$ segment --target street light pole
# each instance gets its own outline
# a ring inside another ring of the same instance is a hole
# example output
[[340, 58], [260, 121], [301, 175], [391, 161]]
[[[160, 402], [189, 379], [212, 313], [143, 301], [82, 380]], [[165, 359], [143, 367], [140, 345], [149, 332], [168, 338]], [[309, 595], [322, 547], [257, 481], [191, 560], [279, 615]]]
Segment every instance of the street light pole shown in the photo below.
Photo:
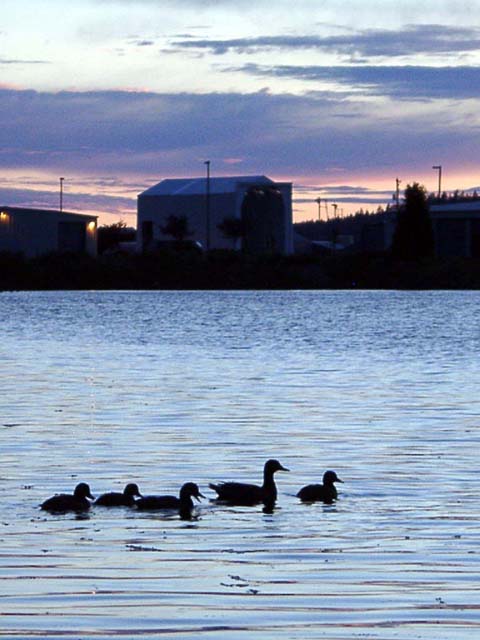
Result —
[[440, 165], [431, 166], [433, 167], [431, 168], [438, 171], [438, 199], [440, 199], [441, 195], [441, 188], [442, 170], [442, 166]]
[[210, 249], [210, 160], [205, 161], [207, 174], [206, 177], [206, 247], [207, 253]]
[[60, 183], [60, 212], [64, 211], [63, 210], [63, 185], [64, 177], [60, 177], [59, 179]]
[[321, 221], [321, 198], [319, 197], [318, 196], [315, 200], [315, 201], [318, 205], [318, 221]]

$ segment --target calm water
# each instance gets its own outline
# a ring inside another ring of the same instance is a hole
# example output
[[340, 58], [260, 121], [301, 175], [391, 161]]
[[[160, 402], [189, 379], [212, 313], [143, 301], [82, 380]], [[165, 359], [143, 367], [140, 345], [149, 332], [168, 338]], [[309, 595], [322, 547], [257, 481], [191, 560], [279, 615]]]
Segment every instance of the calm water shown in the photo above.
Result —
[[[471, 639], [480, 637], [480, 337], [478, 292], [25, 292], [0, 294], [1, 463], [0, 479], [0, 638], [102, 638], [137, 637], [301, 639]], [[136, 480], [144, 493], [175, 493], [184, 481], [196, 481], [205, 495], [214, 498], [207, 482], [224, 479], [259, 481], [265, 459], [276, 456], [292, 472], [277, 474], [278, 508], [268, 515], [259, 508], [222, 508], [205, 499], [198, 509], [198, 518], [188, 523], [175, 516], [93, 508], [88, 518], [47, 515], [37, 505], [52, 493], [71, 490], [78, 481], [86, 480], [96, 495]], [[293, 496], [304, 483], [318, 481], [326, 468], [333, 468], [345, 482], [336, 505], [303, 505]]]

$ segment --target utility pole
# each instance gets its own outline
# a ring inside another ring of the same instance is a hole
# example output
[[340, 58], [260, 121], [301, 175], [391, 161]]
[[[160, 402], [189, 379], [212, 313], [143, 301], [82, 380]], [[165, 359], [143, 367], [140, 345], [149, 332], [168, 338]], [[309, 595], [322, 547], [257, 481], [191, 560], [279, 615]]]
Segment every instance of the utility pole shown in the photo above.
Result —
[[318, 205], [318, 221], [321, 221], [321, 198], [319, 197], [318, 196], [315, 200], [315, 201]]
[[399, 205], [400, 199], [400, 186], [401, 180], [398, 178], [396, 178], [396, 200], [397, 212], [398, 212], [400, 208], [400, 203]]
[[206, 173], [206, 251], [208, 252], [210, 249], [210, 160], [208, 160], [204, 162], [206, 166], [207, 175]]
[[438, 171], [438, 199], [442, 198], [441, 197], [441, 190], [442, 170], [442, 165], [436, 165], [431, 168]]
[[60, 205], [59, 208], [61, 213], [63, 210], [63, 185], [64, 177], [60, 177], [59, 179], [60, 183], [60, 195], [59, 193], [60, 199]]

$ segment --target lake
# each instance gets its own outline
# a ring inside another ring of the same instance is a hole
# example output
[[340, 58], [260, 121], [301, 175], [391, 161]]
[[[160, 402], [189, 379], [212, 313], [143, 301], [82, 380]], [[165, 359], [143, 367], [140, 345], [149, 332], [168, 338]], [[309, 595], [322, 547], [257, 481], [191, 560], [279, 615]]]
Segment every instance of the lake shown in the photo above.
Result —
[[[480, 323], [480, 292], [310, 291], [142, 292], [5, 292], [0, 294], [1, 458], [0, 479], [0, 638], [202, 638], [431, 640], [480, 638]], [[79, 481], [88, 481], [95, 496], [137, 481], [143, 494], [177, 493], [183, 481], [196, 481], [205, 497], [191, 522], [172, 515], [93, 507], [87, 516], [51, 515], [38, 509], [41, 501], [57, 492], [71, 492]], [[263, 463], [277, 457], [291, 472], [277, 474], [278, 502], [272, 514], [259, 507], [217, 506], [208, 482], [233, 479], [261, 483]], [[319, 482], [325, 469], [334, 469], [343, 481], [336, 504], [301, 504], [294, 494], [306, 483]]]

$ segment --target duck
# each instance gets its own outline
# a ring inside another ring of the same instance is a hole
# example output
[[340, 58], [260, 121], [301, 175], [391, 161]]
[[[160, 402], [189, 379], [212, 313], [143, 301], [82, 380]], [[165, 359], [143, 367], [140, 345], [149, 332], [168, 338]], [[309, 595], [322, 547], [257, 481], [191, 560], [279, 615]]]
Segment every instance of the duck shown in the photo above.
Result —
[[335, 471], [327, 470], [323, 476], [323, 484], [312, 484], [304, 486], [296, 495], [302, 502], [308, 502], [321, 501], [327, 503], [331, 503], [337, 499], [338, 494], [334, 483], [337, 482], [344, 483], [337, 475]]
[[45, 500], [40, 506], [43, 510], [55, 513], [61, 513], [71, 511], [79, 512], [88, 510], [92, 504], [87, 498], [92, 500], [95, 498], [91, 495], [89, 484], [82, 482], [75, 487], [73, 494], [58, 494]]
[[240, 506], [252, 506], [261, 503], [270, 504], [274, 504], [277, 498], [277, 489], [274, 480], [274, 474], [278, 471], [290, 471], [275, 459], [270, 459], [264, 464], [263, 483], [261, 486], [253, 484], [234, 482], [209, 483], [209, 487], [217, 493], [217, 501]]
[[104, 506], [108, 507], [125, 506], [129, 507], [134, 506], [136, 497], [141, 498], [142, 496], [136, 483], [128, 483], [125, 487], [122, 493], [118, 492], [110, 492], [102, 494], [94, 503], [94, 505]]
[[194, 507], [192, 496], [198, 501], [206, 496], [201, 494], [198, 485], [192, 482], [187, 482], [180, 488], [179, 497], [171, 495], [155, 495], [145, 496], [136, 501], [135, 505], [137, 509], [142, 511], [159, 510], [177, 510], [181, 513], [188, 513], [192, 511]]

